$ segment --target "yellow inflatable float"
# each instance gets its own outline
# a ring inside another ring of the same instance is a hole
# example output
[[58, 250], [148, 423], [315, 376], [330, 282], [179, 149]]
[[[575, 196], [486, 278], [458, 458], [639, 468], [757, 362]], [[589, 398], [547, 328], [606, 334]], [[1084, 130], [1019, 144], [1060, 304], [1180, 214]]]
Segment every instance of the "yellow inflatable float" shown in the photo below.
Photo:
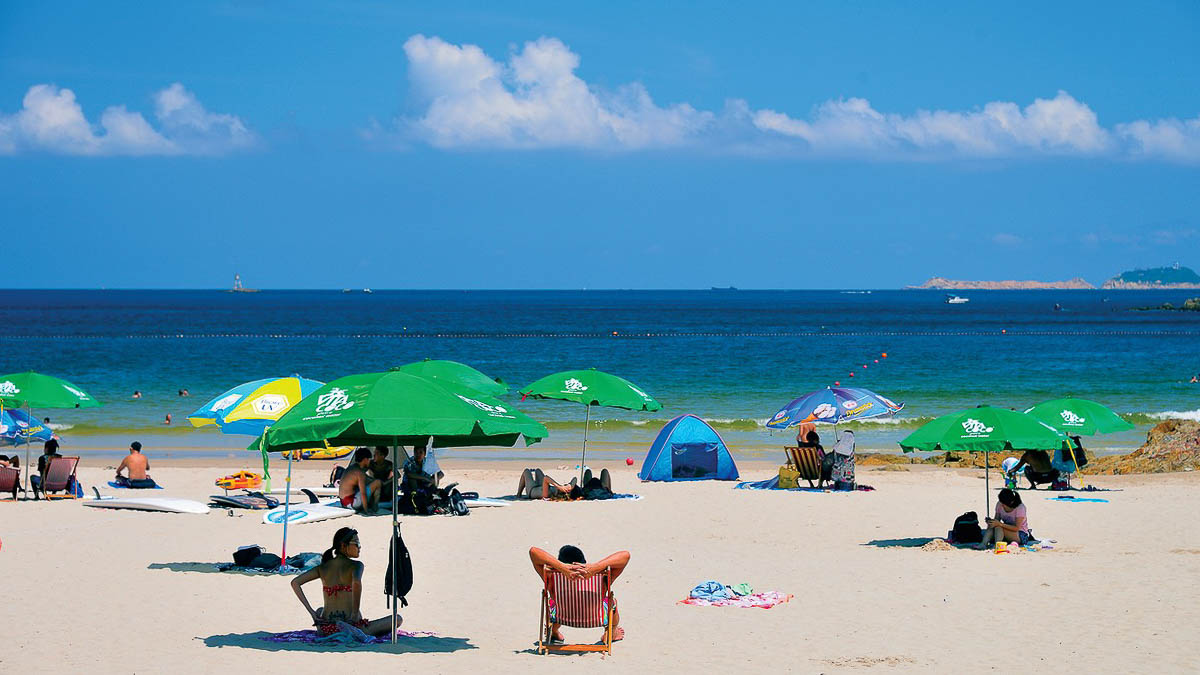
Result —
[[338, 446], [340, 447], [318, 448], [298, 450], [294, 450], [283, 453], [285, 458], [289, 458], [298, 460], [302, 459], [329, 460], [342, 458], [351, 454], [356, 449], [352, 446]]

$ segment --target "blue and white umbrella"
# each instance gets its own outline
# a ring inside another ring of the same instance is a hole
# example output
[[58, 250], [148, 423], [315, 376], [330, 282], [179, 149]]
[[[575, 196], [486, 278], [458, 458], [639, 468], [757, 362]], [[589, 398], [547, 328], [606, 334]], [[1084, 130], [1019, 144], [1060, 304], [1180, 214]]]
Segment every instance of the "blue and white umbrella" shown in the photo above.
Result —
[[842, 387], [832, 387], [805, 394], [793, 400], [776, 413], [765, 426], [772, 429], [783, 429], [803, 423], [816, 423], [837, 424], [860, 419], [894, 414], [903, 408], [903, 404], [898, 404], [885, 397], [865, 389]]
[[32, 417], [27, 411], [15, 408], [2, 408], [0, 412], [0, 445], [13, 446], [30, 442], [44, 442], [50, 440], [53, 436], [52, 430]]

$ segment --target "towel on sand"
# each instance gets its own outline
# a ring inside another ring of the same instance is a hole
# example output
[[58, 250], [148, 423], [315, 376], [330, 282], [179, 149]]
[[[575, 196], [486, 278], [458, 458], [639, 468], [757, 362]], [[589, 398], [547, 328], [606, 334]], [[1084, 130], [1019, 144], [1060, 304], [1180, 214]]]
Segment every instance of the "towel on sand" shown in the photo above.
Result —
[[758, 608], [768, 609], [780, 604], [788, 602], [793, 596], [776, 591], [767, 591], [741, 596], [710, 600], [701, 598], [689, 597], [682, 600], [677, 604], [684, 604], [702, 606], [725, 607]]
[[[385, 636], [376, 637], [368, 635], [359, 629], [349, 624], [338, 621], [339, 630], [331, 635], [323, 636], [316, 630], [300, 630], [268, 635], [263, 637], [263, 641], [283, 643], [338, 644], [351, 647], [366, 644], [377, 644], [390, 643], [389, 637]], [[436, 637], [436, 633], [421, 631], [414, 632], [398, 630], [396, 634], [398, 638], [409, 639], [413, 638]]]

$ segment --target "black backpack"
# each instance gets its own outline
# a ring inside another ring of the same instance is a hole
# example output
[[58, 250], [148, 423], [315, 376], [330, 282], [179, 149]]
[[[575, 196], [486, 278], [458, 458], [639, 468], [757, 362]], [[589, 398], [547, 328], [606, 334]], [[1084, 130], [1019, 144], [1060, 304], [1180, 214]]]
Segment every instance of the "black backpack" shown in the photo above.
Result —
[[399, 525], [395, 525], [390, 547], [389, 563], [385, 575], [385, 595], [399, 599], [402, 607], [407, 607], [406, 596], [413, 586], [413, 575], [410, 555], [400, 533]]
[[979, 524], [977, 512], [968, 512], [959, 516], [955, 521], [952, 529], [949, 534], [949, 538], [955, 543], [959, 544], [976, 543], [982, 542], [983, 536], [983, 532]]

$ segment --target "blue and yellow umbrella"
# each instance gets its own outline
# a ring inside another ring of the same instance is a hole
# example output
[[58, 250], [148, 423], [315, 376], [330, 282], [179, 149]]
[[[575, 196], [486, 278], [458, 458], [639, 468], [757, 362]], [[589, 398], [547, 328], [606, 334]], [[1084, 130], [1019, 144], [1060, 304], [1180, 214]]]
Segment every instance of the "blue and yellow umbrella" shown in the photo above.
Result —
[[290, 377], [261, 379], [239, 385], [212, 399], [187, 418], [195, 428], [216, 424], [223, 433], [234, 434], [259, 435], [305, 396], [323, 385], [323, 383], [295, 376]]

